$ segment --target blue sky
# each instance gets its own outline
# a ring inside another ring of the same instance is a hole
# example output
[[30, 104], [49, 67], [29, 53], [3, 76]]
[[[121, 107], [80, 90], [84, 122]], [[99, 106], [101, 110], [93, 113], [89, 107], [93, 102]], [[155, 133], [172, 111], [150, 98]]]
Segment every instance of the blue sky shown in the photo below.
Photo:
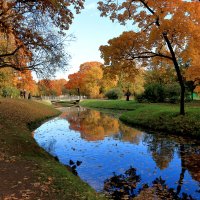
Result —
[[76, 15], [72, 25], [67, 33], [69, 34], [71, 33], [75, 35], [76, 41], [72, 42], [69, 47], [66, 48], [69, 53], [72, 57], [68, 68], [69, 68], [67, 72], [61, 72], [57, 73], [56, 78], [63, 78], [67, 79], [68, 74], [74, 73], [74, 72], [78, 71], [80, 64], [90, 61], [99, 61], [103, 62], [100, 57], [99, 46], [107, 44], [108, 40], [118, 36], [124, 31], [127, 31], [134, 27], [129, 25], [123, 26], [119, 25], [117, 22], [113, 23], [108, 18], [100, 17], [100, 13], [97, 9], [97, 4], [98, 0], [86, 0], [85, 5], [85, 9], [78, 15]]

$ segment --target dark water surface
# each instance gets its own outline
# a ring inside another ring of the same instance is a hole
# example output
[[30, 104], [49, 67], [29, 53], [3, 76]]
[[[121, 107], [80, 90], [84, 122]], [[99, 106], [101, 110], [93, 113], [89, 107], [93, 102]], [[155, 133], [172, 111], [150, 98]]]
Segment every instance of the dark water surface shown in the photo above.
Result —
[[113, 172], [117, 175], [123, 174], [132, 166], [139, 178], [136, 183], [132, 192], [137, 194], [144, 184], [148, 184], [150, 188], [156, 180], [164, 180], [165, 189], [173, 188], [173, 192], [182, 197], [182, 193], [186, 193], [196, 199], [200, 199], [200, 145], [194, 140], [185, 139], [180, 137], [169, 136], [158, 134], [148, 134], [142, 131], [126, 126], [117, 119], [94, 110], [88, 110], [84, 108], [66, 108], [66, 112], [63, 112], [61, 116], [47, 122], [34, 131], [34, 137], [38, 144], [51, 154], [58, 157], [59, 161], [68, 166], [70, 160], [76, 162], [77, 160], [83, 162], [77, 168], [78, 175], [85, 181], [98, 191], [103, 191], [105, 180], [113, 177]]

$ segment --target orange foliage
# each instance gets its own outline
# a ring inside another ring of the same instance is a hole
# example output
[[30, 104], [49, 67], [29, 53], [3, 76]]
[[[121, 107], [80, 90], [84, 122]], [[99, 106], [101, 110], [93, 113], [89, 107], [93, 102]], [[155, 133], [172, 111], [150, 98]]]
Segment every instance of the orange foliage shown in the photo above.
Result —
[[130, 127], [128, 127], [121, 123], [116, 119], [114, 118], [94, 110], [87, 110], [83, 108], [79, 108], [79, 112], [77, 110], [78, 108], [70, 108], [67, 112], [62, 114], [62, 118], [66, 118], [70, 124], [70, 129], [72, 129], [76, 131], [80, 131], [81, 137], [89, 141], [93, 141], [102, 140], [107, 136], [113, 135], [120, 134], [120, 138], [121, 140], [133, 143], [138, 144], [140, 140], [142, 137], [142, 132], [137, 130]]
[[98, 62], [87, 62], [80, 65], [80, 68], [78, 72], [70, 75], [68, 76], [69, 80], [66, 86], [67, 89], [74, 90], [79, 89], [81, 94], [86, 95], [90, 97], [99, 97], [100, 93], [101, 84], [101, 80], [103, 76], [103, 73], [102, 64]]
[[89, 141], [103, 140], [105, 136], [112, 135], [118, 133], [119, 129], [119, 127], [118, 120], [107, 116], [105, 116], [101, 113], [97, 111], [92, 110], [88, 111], [83, 111], [79, 113], [78, 114], [76, 110], [73, 112], [68, 112], [65, 117], [66, 117], [70, 124], [70, 128], [74, 130], [78, 131], [81, 133], [81, 137]]
[[68, 77], [69, 80], [65, 86], [66, 88], [70, 90], [74, 89], [81, 88], [81, 84], [83, 80], [84, 74], [83, 74], [79, 72], [73, 74], [70, 74]]
[[5, 88], [3, 87], [10, 86], [15, 87], [20, 90], [25, 90], [33, 95], [37, 94], [38, 90], [36, 82], [33, 80], [31, 72], [27, 70], [25, 71], [19, 72], [21, 71], [17, 71], [11, 68], [3, 68], [1, 69], [0, 70], [0, 82], [1, 80], [0, 88]]
[[16, 83], [16, 87], [19, 89], [28, 91], [29, 92], [33, 95], [33, 94], [37, 94], [38, 90], [36, 83], [33, 79], [31, 72], [32, 71], [27, 70], [26, 71], [18, 72], [20, 71], [16, 72], [16, 76], [14, 82]]
[[[1, 44], [0, 55], [0, 68], [10, 67], [20, 71], [26, 69], [34, 70], [42, 74], [46, 73], [50, 74], [54, 73], [56, 68], [63, 69], [67, 63], [68, 55], [64, 51], [63, 41], [66, 34], [64, 31], [68, 29], [74, 17], [74, 11], [77, 15], [83, 7], [84, 0], [44, 0], [34, 1], [28, 0], [24, 1], [18, 0], [0, 0], [0, 40]], [[58, 41], [62, 38], [62, 42]]]
[[59, 96], [63, 94], [63, 90], [67, 82], [65, 79], [51, 80], [45, 80], [43, 79], [38, 82], [39, 93], [42, 95], [52, 95]]

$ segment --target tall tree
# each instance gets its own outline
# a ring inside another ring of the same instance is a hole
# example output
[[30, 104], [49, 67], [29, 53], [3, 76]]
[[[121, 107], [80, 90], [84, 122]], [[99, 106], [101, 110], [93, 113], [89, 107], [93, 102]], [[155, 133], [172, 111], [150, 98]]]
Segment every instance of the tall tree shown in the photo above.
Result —
[[64, 79], [52, 80], [47, 79], [43, 79], [38, 82], [39, 94], [40, 92], [40, 94], [45, 96], [52, 95], [58, 96], [62, 95], [65, 88], [65, 84], [68, 82]]
[[65, 84], [66, 89], [75, 91], [75, 94], [78, 94], [80, 100], [80, 95], [83, 94], [82, 89], [83, 84], [82, 86], [82, 84], [84, 76], [84, 74], [79, 72], [75, 72], [77, 73], [70, 74], [68, 77], [69, 81]]
[[103, 72], [102, 63], [98, 62], [87, 62], [80, 65], [80, 68], [78, 72], [70, 75], [68, 76], [69, 80], [67, 84], [66, 83], [66, 88], [72, 90], [76, 90], [80, 92], [82, 94], [93, 98], [99, 96], [101, 87], [101, 80], [103, 76]]
[[89, 62], [83, 63], [80, 67], [80, 73], [84, 74], [84, 78], [82, 83], [83, 85], [83, 89], [86, 95], [90, 97], [95, 98], [99, 97], [101, 85], [101, 80], [103, 76], [103, 70], [102, 63], [92, 61], [94, 62]]
[[72, 10], [78, 14], [83, 7], [84, 0], [59, 0], [55, 1], [45, 0], [11, 0], [13, 1], [5, 0], [0, 1], [0, 40], [4, 39], [4, 48], [0, 50], [0, 68], [9, 67], [19, 70], [29, 69], [34, 70], [38, 73], [47, 75], [52, 74], [58, 69], [62, 69], [66, 67], [69, 57], [64, 51], [64, 39], [72, 41], [72, 36], [66, 36], [65, 30], [67, 30], [74, 17]]
[[199, 40], [200, 6], [199, 2], [188, 2], [181, 0], [162, 0], [158, 1], [154, 0], [134, 0], [114, 1], [106, 0], [103, 2], [99, 2], [99, 9], [101, 12], [101, 16], [109, 16], [112, 21], [117, 20], [124, 25], [128, 21], [132, 21], [138, 27], [139, 31], [137, 32], [126, 32], [119, 37], [109, 41], [109, 46], [105, 46], [101, 48], [104, 59], [108, 60], [111, 62], [116, 59], [121, 60], [131, 60], [138, 59], [143, 62], [144, 58], [147, 65], [151, 59], [157, 57], [168, 60], [169, 62], [173, 63], [181, 89], [180, 114], [185, 115], [184, 103], [185, 93], [185, 87], [182, 73], [181, 72], [179, 63], [179, 59], [183, 59], [185, 63], [190, 58], [193, 66], [197, 60], [199, 52], [199, 45], [197, 41]]

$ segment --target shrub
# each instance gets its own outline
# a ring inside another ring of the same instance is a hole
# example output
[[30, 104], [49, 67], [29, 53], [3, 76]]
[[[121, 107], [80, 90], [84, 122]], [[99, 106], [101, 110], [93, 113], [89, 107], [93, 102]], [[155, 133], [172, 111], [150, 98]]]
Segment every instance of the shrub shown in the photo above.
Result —
[[110, 90], [104, 95], [109, 99], [118, 99], [122, 98], [123, 94], [121, 90], [119, 88], [115, 88]]
[[135, 96], [135, 100], [140, 103], [148, 102], [148, 99], [147, 101], [146, 97], [144, 93], [140, 94], [136, 94]]
[[166, 98], [165, 96], [166, 101], [169, 101], [171, 103], [177, 103], [179, 101], [180, 97], [180, 87], [178, 83], [175, 83], [171, 84], [167, 84], [165, 87]]
[[8, 97], [15, 98], [20, 96], [20, 92], [17, 88], [10, 86], [6, 86], [8, 87], [5, 87], [0, 90], [0, 96], [4, 97]]
[[153, 102], [164, 102], [165, 96], [165, 89], [163, 85], [157, 83], [153, 83], [151, 84], [150, 84], [146, 87], [144, 93], [144, 97], [148, 100], [146, 101]]
[[[161, 85], [157, 83], [152, 83], [154, 84], [149, 84], [145, 89], [144, 93], [142, 94], [136, 95], [135, 97], [138, 102], [162, 102], [177, 103], [179, 100], [180, 102], [180, 87], [178, 83], [169, 84], [163, 85]], [[191, 101], [191, 94], [186, 87], [185, 96], [185, 101]]]

